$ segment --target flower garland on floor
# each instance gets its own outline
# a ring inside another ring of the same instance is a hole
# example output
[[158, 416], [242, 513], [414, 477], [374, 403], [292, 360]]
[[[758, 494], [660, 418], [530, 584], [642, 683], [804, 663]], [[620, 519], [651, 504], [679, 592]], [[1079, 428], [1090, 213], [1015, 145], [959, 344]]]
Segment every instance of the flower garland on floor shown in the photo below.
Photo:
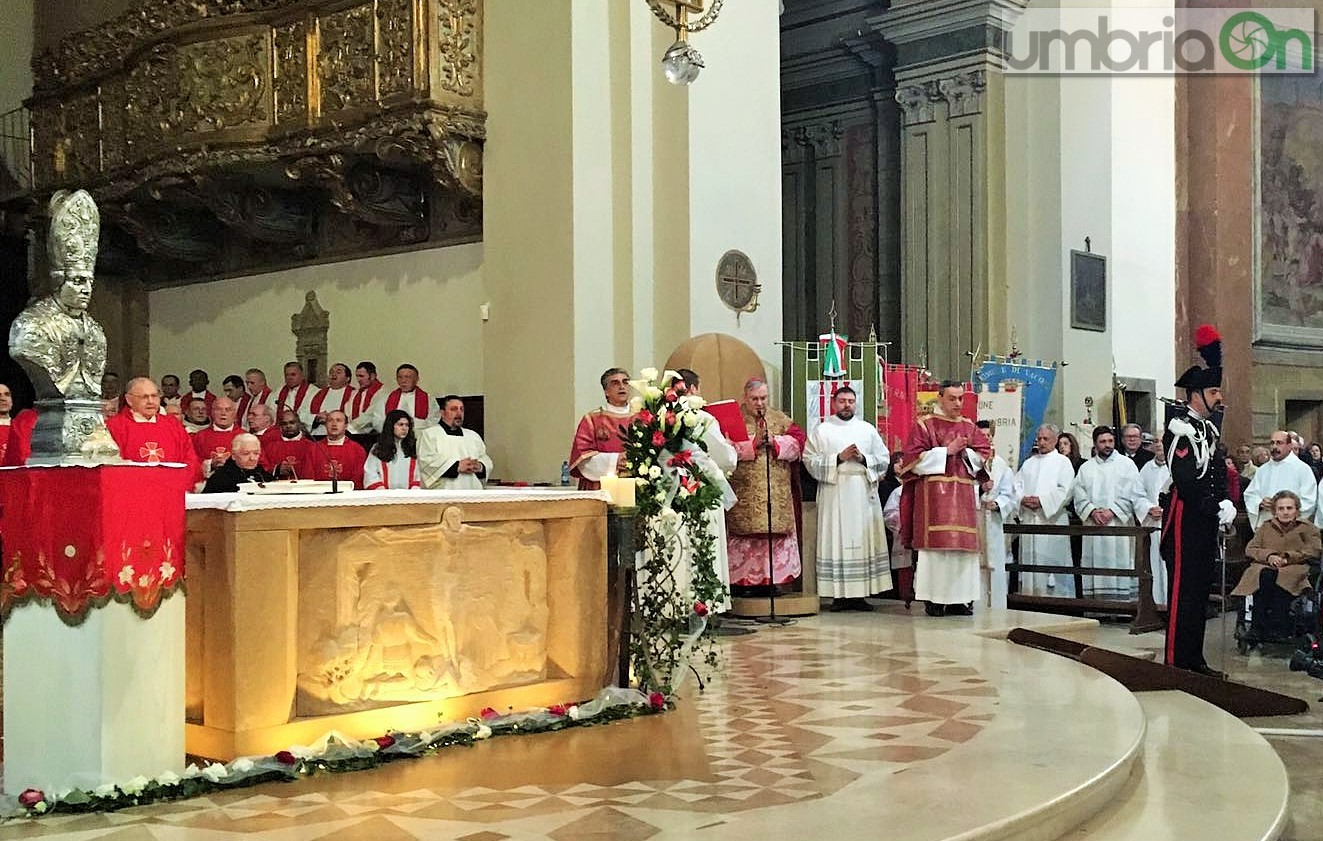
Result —
[[722, 505], [722, 491], [703, 470], [704, 461], [714, 471], [702, 440], [707, 417], [699, 411], [705, 403], [698, 395], [685, 395], [679, 375], [669, 370], [660, 376], [654, 368], [643, 369], [641, 379], [630, 381], [638, 394], [631, 403], [637, 415], [622, 431], [625, 463], [638, 485], [636, 500], [641, 536], [642, 561], [638, 569], [638, 599], [631, 636], [633, 671], [641, 687], [671, 694], [696, 660], [713, 669], [717, 664], [712, 634], [706, 632], [707, 605], [723, 602], [726, 589], [715, 574], [715, 541], [707, 517]]
[[295, 746], [270, 756], [240, 757], [228, 763], [190, 764], [181, 775], [168, 771], [151, 780], [142, 775], [124, 783], [103, 785], [91, 790], [74, 789], [51, 795], [29, 788], [17, 796], [0, 797], [0, 818], [34, 817], [46, 814], [110, 811], [159, 802], [189, 798], [218, 791], [277, 781], [288, 781], [321, 772], [344, 772], [376, 767], [394, 760], [423, 757], [448, 747], [473, 745], [492, 736], [531, 734], [608, 723], [666, 711], [670, 702], [660, 693], [608, 687], [588, 701], [502, 714], [488, 707], [478, 718], [422, 732], [391, 731], [373, 739], [359, 741], [331, 731], [310, 747]]

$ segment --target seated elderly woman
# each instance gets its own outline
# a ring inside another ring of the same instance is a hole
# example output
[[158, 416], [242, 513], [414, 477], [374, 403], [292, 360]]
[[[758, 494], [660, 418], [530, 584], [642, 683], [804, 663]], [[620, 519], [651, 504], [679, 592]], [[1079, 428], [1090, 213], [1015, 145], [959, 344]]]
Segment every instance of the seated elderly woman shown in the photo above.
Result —
[[1289, 610], [1292, 599], [1309, 589], [1309, 562], [1318, 560], [1323, 553], [1319, 530], [1312, 523], [1299, 519], [1300, 499], [1293, 491], [1281, 491], [1273, 497], [1273, 518], [1261, 525], [1245, 549], [1245, 555], [1252, 562], [1231, 594], [1241, 596], [1255, 595], [1249, 638], [1259, 640], [1280, 637], [1290, 632]]
[[231, 443], [229, 459], [212, 473], [206, 482], [201, 493], [236, 493], [240, 484], [252, 482], [266, 482], [273, 481], [274, 477], [260, 465], [261, 445], [257, 436], [249, 433], [244, 433], [236, 436]]

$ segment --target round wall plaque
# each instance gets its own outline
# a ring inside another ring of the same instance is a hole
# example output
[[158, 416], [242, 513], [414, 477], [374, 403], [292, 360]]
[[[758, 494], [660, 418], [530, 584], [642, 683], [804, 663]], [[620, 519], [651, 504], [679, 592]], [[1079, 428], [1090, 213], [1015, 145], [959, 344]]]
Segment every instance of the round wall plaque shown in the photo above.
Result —
[[723, 255], [718, 264], [716, 275], [718, 295], [722, 302], [737, 312], [754, 312], [758, 305], [757, 298], [761, 288], [757, 281], [757, 273], [749, 257], [741, 251], [731, 250]]

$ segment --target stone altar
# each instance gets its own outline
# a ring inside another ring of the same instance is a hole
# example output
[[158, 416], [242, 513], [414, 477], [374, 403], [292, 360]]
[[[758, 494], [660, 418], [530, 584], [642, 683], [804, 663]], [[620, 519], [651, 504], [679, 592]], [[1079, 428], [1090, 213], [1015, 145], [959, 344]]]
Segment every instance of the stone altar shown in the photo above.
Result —
[[477, 714], [485, 706], [500, 710], [563, 702], [591, 696], [612, 678], [606, 643], [606, 504], [598, 492], [527, 489], [491, 489], [483, 491], [378, 491], [302, 497], [256, 497], [228, 494], [189, 497], [187, 552], [187, 751], [220, 760], [310, 743], [332, 728], [361, 739], [393, 729], [424, 729]]

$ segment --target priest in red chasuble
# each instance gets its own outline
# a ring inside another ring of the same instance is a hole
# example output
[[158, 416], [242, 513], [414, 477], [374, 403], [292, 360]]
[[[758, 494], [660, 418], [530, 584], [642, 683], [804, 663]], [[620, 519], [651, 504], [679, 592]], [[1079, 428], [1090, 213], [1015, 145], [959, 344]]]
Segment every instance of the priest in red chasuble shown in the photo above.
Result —
[[898, 471], [904, 483], [902, 510], [902, 539], [918, 553], [914, 587], [916, 598], [926, 602], [928, 616], [972, 615], [972, 603], [980, 596], [980, 563], [978, 482], [986, 476], [993, 450], [986, 435], [961, 414], [965, 391], [962, 383], [947, 381], [941, 384], [935, 414], [919, 418], [909, 434]]
[[313, 477], [320, 459], [316, 445], [305, 433], [299, 414], [290, 407], [279, 410], [279, 435], [267, 434], [262, 440], [262, 465], [279, 479], [309, 479]]
[[189, 468], [185, 473], [185, 491], [191, 491], [196, 482], [201, 480], [200, 464], [191, 439], [178, 418], [160, 414], [160, 391], [151, 378], [139, 377], [130, 381], [125, 394], [128, 407], [106, 421], [107, 429], [118, 446], [121, 458], [139, 463], [183, 463]]
[[614, 367], [607, 370], [599, 377], [606, 404], [587, 413], [580, 421], [576, 429], [569, 460], [571, 475], [577, 479], [581, 490], [599, 490], [601, 478], [625, 473], [622, 455], [624, 446], [620, 430], [631, 423], [635, 414], [629, 404], [629, 373], [622, 368]]
[[352, 482], [354, 487], [361, 489], [364, 485], [364, 468], [367, 455], [362, 447], [347, 437], [346, 432], [348, 420], [346, 413], [338, 409], [332, 409], [324, 414], [326, 437], [315, 442], [318, 453], [317, 465], [314, 479], [329, 482], [333, 477], [340, 481]]

